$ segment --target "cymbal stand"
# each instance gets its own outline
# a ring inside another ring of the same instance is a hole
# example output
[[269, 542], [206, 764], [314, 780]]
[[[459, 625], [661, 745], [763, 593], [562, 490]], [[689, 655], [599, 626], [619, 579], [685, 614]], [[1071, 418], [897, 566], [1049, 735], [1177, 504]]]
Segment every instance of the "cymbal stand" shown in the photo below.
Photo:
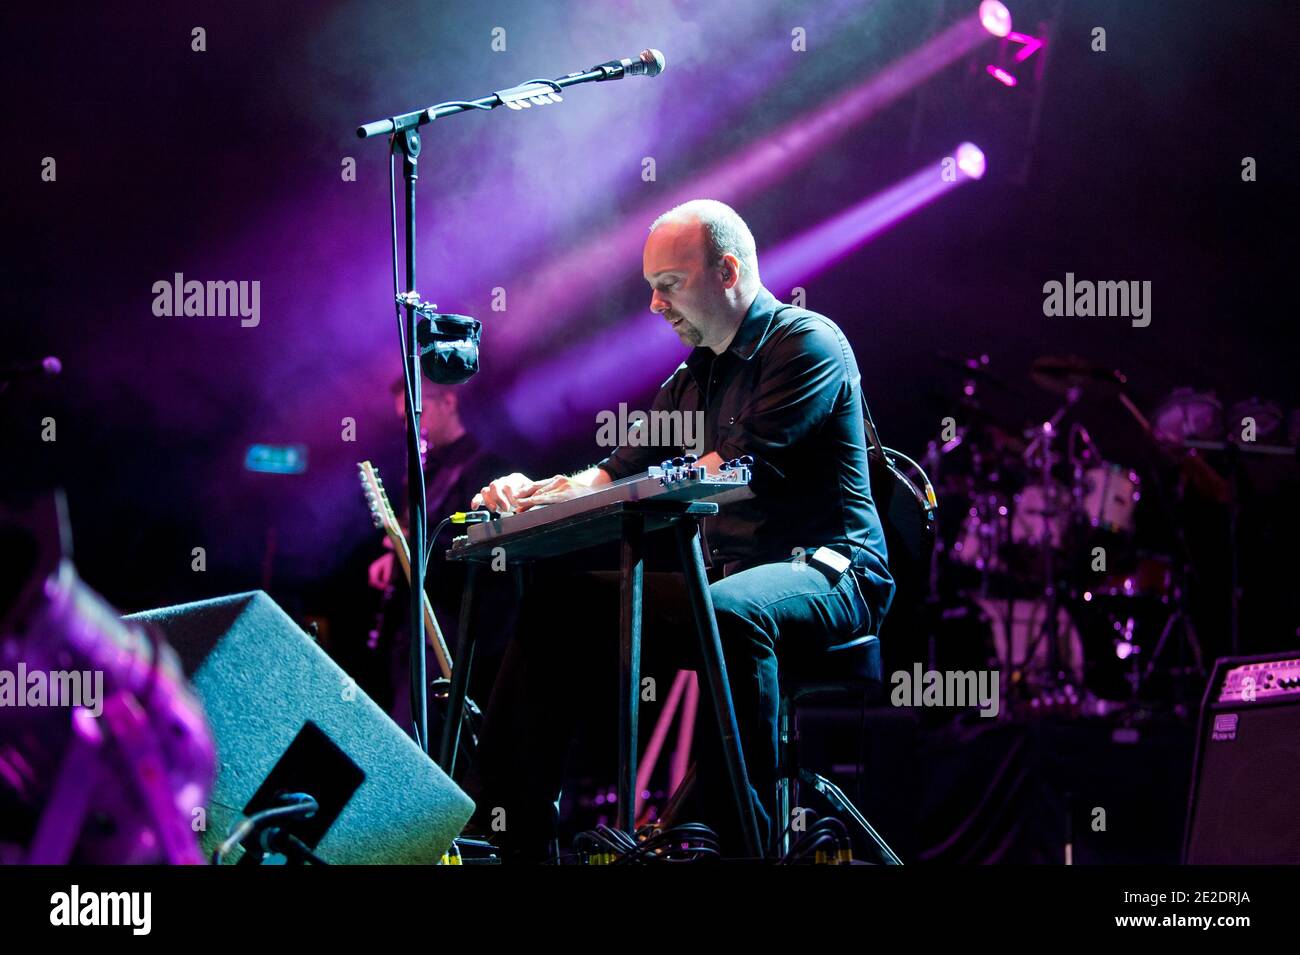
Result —
[[[1056, 579], [1057, 572], [1054, 559], [1052, 535], [1053, 522], [1061, 510], [1058, 506], [1059, 494], [1052, 479], [1052, 469], [1059, 459], [1053, 448], [1062, 421], [1080, 398], [1080, 389], [1072, 386], [1067, 392], [1066, 401], [1034, 434], [1024, 453], [1025, 462], [1040, 470], [1040, 481], [1046, 495], [1041, 520], [1040, 545], [1047, 610], [1041, 629], [1028, 644], [1025, 657], [1020, 666], [1028, 670], [1043, 639], [1048, 640], [1047, 663], [1049, 688], [1056, 689], [1066, 685], [1066, 675], [1061, 656], [1059, 615], [1062, 605], [1060, 581]], [[1073, 519], [1078, 510], [1070, 507], [1066, 512]], [[1008, 637], [1009, 654], [1012, 640]]]

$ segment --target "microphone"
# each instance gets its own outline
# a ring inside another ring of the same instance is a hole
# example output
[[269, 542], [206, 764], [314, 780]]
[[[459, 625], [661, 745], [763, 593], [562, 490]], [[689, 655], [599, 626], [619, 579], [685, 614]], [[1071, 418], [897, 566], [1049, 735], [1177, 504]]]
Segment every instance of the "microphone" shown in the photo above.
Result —
[[641, 75], [652, 77], [659, 75], [665, 69], [665, 57], [658, 49], [648, 49], [642, 51], [636, 59], [611, 60], [593, 67], [589, 71], [603, 70], [608, 73], [597, 82], [622, 79], [626, 76]]
[[0, 368], [0, 381], [7, 381], [23, 377], [47, 375], [52, 376], [60, 374], [62, 370], [61, 360], [54, 356], [49, 356], [43, 359], [17, 363]]
[[642, 50], [638, 57], [607, 61], [584, 72], [569, 73], [554, 80], [538, 79], [473, 100], [454, 100], [361, 125], [356, 130], [358, 137], [364, 139], [419, 127], [441, 117], [474, 110], [490, 110], [503, 105], [513, 109], [522, 109], [534, 104], [562, 101], [559, 92], [570, 86], [586, 83], [621, 79], [629, 75], [658, 76], [665, 68], [665, 58], [658, 49]]

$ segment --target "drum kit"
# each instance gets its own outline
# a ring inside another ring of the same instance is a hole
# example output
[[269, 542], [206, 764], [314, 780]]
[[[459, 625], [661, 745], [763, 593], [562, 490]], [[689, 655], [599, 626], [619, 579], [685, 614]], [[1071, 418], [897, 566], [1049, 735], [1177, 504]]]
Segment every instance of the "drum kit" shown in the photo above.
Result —
[[[1207, 671], [1187, 603], [1193, 566], [1180, 530], [1164, 554], [1139, 548], [1138, 523], [1144, 488], [1139, 468], [1108, 457], [1105, 437], [1121, 406], [1140, 428], [1149, 447], [1181, 472], [1179, 500], [1185, 488], [1236, 510], [1231, 480], [1206, 461], [1206, 452], [1232, 450], [1241, 444], [1227, 423], [1248, 420], [1256, 430], [1251, 449], [1295, 455], [1293, 444], [1260, 445], [1287, 428], [1278, 406], [1255, 398], [1225, 409], [1213, 394], [1178, 388], [1147, 419], [1128, 396], [1126, 375], [1073, 357], [1042, 356], [1032, 363], [1031, 382], [1061, 402], [1051, 417], [1023, 431], [1007, 428], [987, 410], [983, 394], [991, 387], [1006, 390], [1009, 382], [992, 370], [988, 357], [939, 356], [960, 375], [959, 416], [945, 420], [946, 429], [921, 460], [940, 495], [940, 537], [931, 570], [930, 666], [980, 656], [1002, 670], [1008, 710], [1095, 712], [1129, 709], [1150, 696], [1157, 680], [1181, 701], [1191, 700]], [[1086, 408], [1110, 408], [1110, 414], [1093, 413], [1091, 422]], [[1173, 506], [1161, 487], [1162, 508]], [[1300, 419], [1293, 418], [1290, 430], [1300, 432]], [[973, 655], [972, 637], [982, 644]]]

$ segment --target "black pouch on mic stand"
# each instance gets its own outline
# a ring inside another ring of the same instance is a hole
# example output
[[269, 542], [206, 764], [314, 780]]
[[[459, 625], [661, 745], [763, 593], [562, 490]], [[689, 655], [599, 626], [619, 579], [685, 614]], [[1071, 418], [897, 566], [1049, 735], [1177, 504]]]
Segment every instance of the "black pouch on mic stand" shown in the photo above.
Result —
[[465, 382], [479, 371], [479, 346], [482, 326], [480, 322], [466, 316], [446, 314], [426, 314], [417, 321], [416, 333], [422, 371], [427, 378], [438, 384], [453, 385]]

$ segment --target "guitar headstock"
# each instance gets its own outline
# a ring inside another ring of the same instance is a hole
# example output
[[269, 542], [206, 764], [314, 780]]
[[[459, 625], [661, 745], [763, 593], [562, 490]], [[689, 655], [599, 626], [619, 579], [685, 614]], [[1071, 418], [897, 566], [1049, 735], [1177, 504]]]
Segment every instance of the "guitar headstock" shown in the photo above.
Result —
[[382, 529], [396, 542], [403, 539], [403, 533], [377, 470], [368, 460], [358, 463], [359, 475], [363, 492], [375, 526]]

